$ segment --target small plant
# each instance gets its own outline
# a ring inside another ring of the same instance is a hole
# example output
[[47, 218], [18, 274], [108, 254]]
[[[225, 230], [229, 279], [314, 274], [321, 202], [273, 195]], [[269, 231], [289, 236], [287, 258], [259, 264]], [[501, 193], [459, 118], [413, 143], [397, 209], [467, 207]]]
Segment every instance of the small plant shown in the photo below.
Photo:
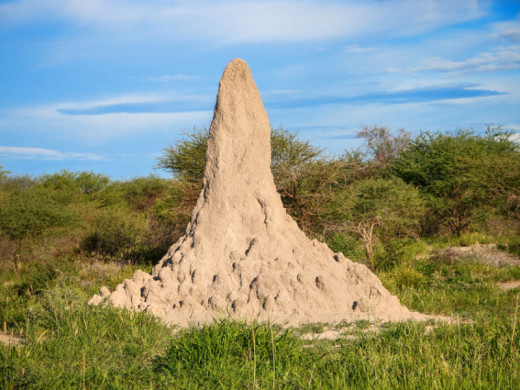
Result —
[[398, 289], [402, 289], [412, 287], [417, 289], [423, 286], [427, 283], [427, 279], [425, 275], [415, 269], [405, 266], [401, 266], [392, 270], [391, 275], [393, 282]]
[[249, 385], [257, 379], [266, 386], [272, 383], [275, 372], [282, 372], [291, 365], [291, 361], [299, 354], [303, 342], [289, 330], [281, 331], [279, 327], [268, 324], [238, 322], [226, 320], [221, 320], [199, 328], [190, 328], [182, 331], [172, 340], [165, 353], [155, 360], [155, 371], [161, 373], [167, 373], [176, 378], [181, 378], [189, 375], [191, 385], [201, 385], [207, 387], [222, 386], [227, 387], [231, 386], [238, 387]]
[[307, 323], [309, 324], [300, 325], [300, 326], [297, 330], [297, 331], [300, 335], [313, 333], [314, 334], [318, 334], [323, 333], [325, 324], [323, 323]]

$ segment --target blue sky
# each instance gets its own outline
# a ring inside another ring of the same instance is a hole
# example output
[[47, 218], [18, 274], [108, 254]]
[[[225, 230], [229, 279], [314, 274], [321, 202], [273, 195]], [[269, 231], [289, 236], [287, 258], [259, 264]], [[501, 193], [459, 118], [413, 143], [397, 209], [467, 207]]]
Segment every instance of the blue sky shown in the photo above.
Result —
[[209, 127], [220, 77], [227, 62], [238, 56], [249, 63], [273, 126], [282, 125], [334, 155], [359, 144], [354, 134], [363, 126], [381, 125], [418, 134], [421, 130], [485, 129], [486, 124], [498, 124], [520, 132], [520, 0], [489, 1], [469, 0], [262, 1], [170, 0], [32, 0], [0, 1], [0, 165], [13, 173], [35, 175], [62, 170], [90, 170], [122, 179], [162, 172], [153, 169], [162, 150], [194, 127]]

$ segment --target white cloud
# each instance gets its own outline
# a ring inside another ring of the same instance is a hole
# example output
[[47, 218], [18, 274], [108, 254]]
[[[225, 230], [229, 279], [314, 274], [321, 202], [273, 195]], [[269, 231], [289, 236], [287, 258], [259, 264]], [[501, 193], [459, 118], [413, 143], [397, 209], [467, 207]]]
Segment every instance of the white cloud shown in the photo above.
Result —
[[479, 18], [485, 13], [485, 2], [477, 0], [456, 1], [438, 0], [353, 1], [287, 0], [283, 1], [235, 0], [216, 1], [212, 0], [176, 1], [152, 0], [146, 2], [114, 0], [23, 0], [16, 2], [0, 4], [0, 25], [9, 28], [41, 21], [64, 21], [79, 29], [89, 29], [103, 34], [104, 39], [118, 38], [123, 39], [152, 36], [158, 39], [184, 41], [200, 40], [221, 43], [314, 41], [340, 37], [352, 38], [364, 34], [406, 35], [429, 31], [436, 28]]
[[62, 152], [57, 150], [29, 147], [0, 146], [0, 156], [5, 158], [20, 159], [45, 160], [61, 160], [59, 161], [67, 160], [110, 161], [107, 157], [98, 154], [74, 152]]
[[154, 93], [138, 94], [134, 94], [119, 95], [95, 100], [60, 102], [44, 106], [34, 107], [34, 109], [41, 111], [57, 110], [61, 108], [65, 108], [84, 109], [99, 106], [104, 106], [124, 104], [146, 103], [159, 102], [164, 100], [168, 97], [164, 94]]
[[[506, 129], [517, 131], [520, 131], [520, 123], [510, 123], [506, 125], [503, 127]], [[520, 143], [520, 133], [515, 133], [516, 140], [517, 139]]]
[[187, 75], [183, 74], [177, 74], [173, 75], [164, 75], [158, 76], [142, 77], [148, 81], [166, 83], [176, 81], [186, 81], [195, 80], [199, 78], [200, 76]]
[[374, 50], [374, 48], [368, 47], [360, 47], [357, 45], [348, 45], [350, 46], [346, 46], [343, 50], [344, 53], [353, 53], [370, 52]]
[[[203, 127], [209, 125], [213, 111], [213, 103], [208, 104], [208, 110], [187, 110], [176, 112], [138, 112], [134, 113], [120, 112], [108, 112], [101, 115], [81, 114], [82, 109], [87, 111], [92, 108], [123, 104], [155, 103], [170, 102], [193, 103], [197, 106], [205, 106], [199, 102], [207, 102], [210, 97], [199, 95], [189, 95], [183, 96], [170, 93], [154, 94], [144, 94], [136, 93], [82, 101], [67, 101], [41, 105], [23, 106], [0, 110], [1, 133], [17, 134], [26, 139], [30, 139], [35, 133], [39, 139], [42, 134], [52, 134], [52, 138], [62, 140], [78, 146], [89, 145], [104, 146], [118, 140], [141, 136], [149, 136], [160, 137], [160, 134], [171, 134], [170, 138], [174, 139], [181, 129], [190, 129], [194, 126]], [[78, 114], [70, 115], [62, 113], [68, 109], [78, 110]], [[69, 159], [74, 156], [69, 154]]]
[[264, 95], [290, 95], [299, 94], [303, 92], [302, 90], [290, 89], [283, 89], [285, 90], [278, 89], [274, 89], [272, 90], [268, 90], [262, 93]]
[[212, 111], [192, 111], [172, 113], [110, 113], [102, 115], [64, 115], [47, 107], [28, 107], [7, 113], [3, 127], [4, 131], [15, 132], [20, 134], [43, 133], [51, 132], [54, 138], [66, 139], [84, 142], [93, 145], [105, 145], [116, 140], [146, 134], [151, 135], [160, 132], [171, 132], [173, 139], [180, 129], [190, 129], [194, 126], [208, 126], [211, 119]]
[[518, 16], [516, 20], [503, 21], [498, 23], [494, 24], [493, 28], [495, 32], [494, 34], [494, 38], [498, 39], [517, 43], [520, 42], [520, 16]]
[[491, 52], [484, 52], [463, 61], [456, 61], [448, 60], [438, 57], [434, 57], [423, 59], [420, 65], [412, 69], [414, 71], [424, 71], [443, 72], [464, 73], [491, 72], [516, 69], [520, 69], [520, 46], [510, 46], [506, 47], [500, 47]]
[[[0, 123], [6, 123], [6, 118], [14, 116], [41, 117], [49, 118], [63, 115], [60, 112], [68, 110], [87, 110], [99, 107], [106, 107], [124, 105], [146, 105], [150, 103], [155, 103], [159, 104], [163, 103], [174, 102], [190, 103], [199, 105], [213, 101], [214, 96], [192, 94], [186, 95], [176, 94], [169, 91], [164, 93], [139, 93], [119, 95], [87, 100], [57, 102], [44, 105], [24, 106], [0, 111]], [[207, 104], [212, 107], [212, 102]]]
[[502, 31], [499, 36], [499, 37], [508, 40], [520, 43], [520, 28], [513, 28]]

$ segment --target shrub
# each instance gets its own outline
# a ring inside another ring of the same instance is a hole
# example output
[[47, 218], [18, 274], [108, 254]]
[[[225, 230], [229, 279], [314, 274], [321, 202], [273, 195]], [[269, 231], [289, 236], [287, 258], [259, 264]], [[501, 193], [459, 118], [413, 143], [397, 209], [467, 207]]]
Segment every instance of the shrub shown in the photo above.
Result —
[[336, 224], [333, 228], [356, 234], [363, 240], [366, 256], [369, 262], [372, 258], [373, 247], [376, 241], [382, 243], [388, 253], [392, 248], [392, 241], [399, 237], [417, 237], [419, 230], [419, 222], [424, 212], [424, 203], [417, 189], [397, 178], [363, 179], [344, 189], [337, 200], [335, 214]]
[[185, 133], [184, 138], [169, 146], [163, 150], [163, 155], [158, 158], [157, 167], [170, 171], [175, 177], [189, 181], [196, 182], [202, 180], [206, 158], [207, 141], [209, 136], [209, 132], [207, 128], [201, 129], [194, 128], [191, 133]]
[[38, 181], [40, 185], [47, 189], [58, 190], [62, 190], [73, 193], [88, 194], [94, 193], [100, 191], [108, 185], [110, 181], [109, 177], [101, 174], [97, 174], [93, 172], [72, 172], [65, 170], [52, 174], [42, 175]]
[[470, 225], [479, 220], [485, 222], [497, 209], [517, 215], [520, 208], [520, 149], [518, 144], [511, 140], [508, 134], [490, 128], [484, 136], [476, 135], [472, 131], [462, 130], [452, 133], [439, 133], [423, 132], [413, 141], [408, 149], [399, 155], [394, 164], [394, 173], [406, 182], [415, 186], [428, 197], [429, 205], [435, 218], [453, 234], [457, 236], [466, 231]]
[[10, 192], [20, 190], [24, 190], [28, 189], [32, 187], [36, 184], [36, 180], [31, 177], [27, 175], [19, 175], [15, 176], [4, 176], [0, 183], [0, 189], [4, 191]]
[[361, 130], [357, 132], [356, 136], [363, 139], [363, 143], [358, 152], [364, 159], [371, 170], [378, 169], [384, 169], [391, 165], [396, 158], [407, 149], [411, 141], [411, 135], [403, 129], [399, 129], [396, 133], [392, 133], [386, 126], [374, 126], [370, 127], [364, 126]]
[[412, 287], [417, 289], [426, 285], [427, 281], [427, 277], [423, 274], [415, 269], [411, 268], [408, 266], [399, 266], [392, 271], [390, 275], [390, 283], [394, 284], [399, 290], [406, 288]]
[[144, 211], [152, 207], [156, 203], [157, 199], [162, 198], [166, 196], [171, 185], [171, 181], [151, 175], [151, 176], [139, 178], [135, 178], [129, 181], [119, 182], [114, 185], [122, 199], [124, 199], [134, 211]]
[[61, 227], [77, 223], [77, 216], [74, 211], [66, 207], [53, 197], [53, 194], [41, 189], [35, 188], [33, 189], [21, 190], [15, 191], [5, 196], [4, 205], [0, 210], [0, 233], [5, 234], [16, 240], [20, 240], [25, 237], [30, 236], [37, 236], [52, 228]]
[[81, 240], [80, 248], [85, 251], [98, 254], [103, 257], [110, 257], [127, 258], [141, 244], [147, 228], [146, 220], [143, 215], [135, 215], [123, 209], [120, 209], [110, 210], [104, 212], [95, 224], [94, 229]]
[[0, 166], [0, 184], [9, 176], [7, 175], [11, 172], [5, 170], [3, 166]]

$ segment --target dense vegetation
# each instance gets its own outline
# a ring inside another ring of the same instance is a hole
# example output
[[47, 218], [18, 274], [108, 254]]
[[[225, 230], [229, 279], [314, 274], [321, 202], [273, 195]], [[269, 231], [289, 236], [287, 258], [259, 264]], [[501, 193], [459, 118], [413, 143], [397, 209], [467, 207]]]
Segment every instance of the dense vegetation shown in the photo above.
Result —
[[[365, 258], [374, 269], [397, 255], [395, 245], [411, 239], [441, 237], [458, 237], [469, 232], [495, 236], [516, 235], [520, 227], [520, 145], [511, 139], [511, 133], [490, 127], [484, 135], [478, 135], [471, 131], [461, 130], [450, 133], [423, 132], [413, 140], [403, 129], [394, 134], [384, 127], [362, 128], [357, 135], [364, 140], [361, 148], [333, 157], [325, 155], [324, 151], [298, 138], [296, 134], [281, 128], [272, 130], [272, 171], [278, 191], [286, 208], [305, 232], [326, 241], [335, 248], [355, 258]], [[208, 131], [196, 129], [179, 142], [165, 149], [157, 165], [169, 171], [182, 182], [191, 183], [183, 199], [196, 199], [201, 185]]]
[[[172, 336], [172, 330], [148, 315], [88, 306], [85, 301], [103, 284], [112, 288], [137, 269], [150, 269], [183, 232], [199, 192], [204, 165], [207, 130], [196, 130], [164, 151], [157, 164], [173, 174], [171, 180], [153, 176], [118, 182], [97, 173], [64, 171], [34, 178], [14, 175], [0, 168], [0, 323], [2, 336], [10, 334], [21, 339], [20, 346], [0, 348], [0, 388], [97, 388], [282, 387], [343, 388], [490, 387], [517, 388], [520, 384], [520, 349], [518, 315], [518, 290], [500, 291], [495, 282], [520, 279], [520, 267], [497, 267], [476, 262], [444, 262], [435, 253], [444, 247], [492, 243], [513, 254], [520, 255], [520, 147], [502, 129], [490, 129], [483, 135], [463, 130], [450, 133], [425, 132], [414, 138], [404, 131], [393, 133], [381, 126], [361, 129], [362, 147], [332, 157], [283, 128], [272, 130], [272, 172], [285, 207], [306, 233], [321, 240], [355, 260], [368, 264], [408, 308], [427, 313], [454, 316], [460, 323], [435, 325], [427, 323], [383, 324], [374, 329], [363, 322], [341, 325], [346, 337], [333, 341], [304, 341], [298, 336], [313, 327], [286, 331], [269, 324], [245, 324], [222, 321], [206, 327], [187, 329]], [[316, 324], [316, 330], [328, 325]]]

